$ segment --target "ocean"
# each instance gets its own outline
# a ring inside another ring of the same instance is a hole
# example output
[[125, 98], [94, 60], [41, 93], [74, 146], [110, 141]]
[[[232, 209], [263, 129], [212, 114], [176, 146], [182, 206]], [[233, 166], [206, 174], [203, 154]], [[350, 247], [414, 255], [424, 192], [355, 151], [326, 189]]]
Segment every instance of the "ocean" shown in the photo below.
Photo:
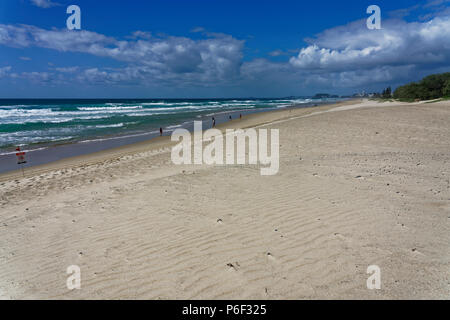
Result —
[[218, 123], [227, 121], [230, 115], [235, 118], [246, 114], [295, 106], [300, 107], [337, 101], [339, 99], [314, 99], [305, 97], [301, 98], [277, 99], [122, 99], [89, 99], [47, 99], [27, 99], [23, 100], [15, 99], [0, 99], [0, 173], [17, 168], [13, 158], [17, 146], [27, 152], [41, 151], [52, 147], [61, 145], [66, 146], [66, 153], [62, 148], [55, 157], [42, 156], [42, 161], [37, 152], [34, 156], [35, 164], [43, 163], [64, 157], [102, 150], [113, 147], [145, 140], [158, 135], [160, 126], [164, 129], [164, 133], [168, 134], [178, 127], [190, 127], [194, 120], [201, 120], [207, 124], [214, 115]]

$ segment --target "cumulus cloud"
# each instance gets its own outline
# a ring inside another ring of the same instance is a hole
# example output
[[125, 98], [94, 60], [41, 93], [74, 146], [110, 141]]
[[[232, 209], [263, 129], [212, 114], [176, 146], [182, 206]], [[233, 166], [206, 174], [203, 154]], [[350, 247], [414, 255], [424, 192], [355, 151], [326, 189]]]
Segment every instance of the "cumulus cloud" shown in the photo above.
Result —
[[384, 84], [387, 82], [395, 82], [401, 79], [406, 81], [412, 74], [414, 69], [414, 65], [407, 65], [403, 66], [381, 66], [370, 69], [351, 70], [339, 72], [333, 72], [322, 74], [318, 74], [314, 77], [309, 77], [305, 83], [309, 85], [326, 86], [333, 88], [350, 88], [358, 86], [368, 86], [376, 84]]
[[400, 20], [393, 20], [384, 22], [382, 30], [370, 30], [366, 28], [363, 21], [355, 22], [346, 26], [330, 29], [320, 34], [314, 39], [308, 39], [311, 45], [301, 49], [298, 55], [290, 59], [290, 63], [296, 68], [313, 70], [344, 71], [351, 69], [369, 69], [379, 66], [392, 66], [448, 63], [450, 59], [450, 17], [438, 17], [430, 21], [421, 23], [417, 22], [408, 23]]
[[[58, 84], [67, 83], [67, 81], [62, 77], [50, 72], [39, 72], [34, 71], [30, 72], [8, 72], [7, 76], [11, 79], [26, 80], [36, 84], [43, 85], [41, 84], [50, 85], [54, 85]], [[1, 77], [1, 68], [0, 70], [0, 79]]]
[[36, 47], [46, 48], [61, 51], [67, 51], [91, 53], [95, 55], [106, 54], [102, 52], [102, 49], [106, 49], [105, 46], [117, 43], [116, 40], [94, 32], [86, 31], [74, 32], [66, 29], [58, 30], [59, 29], [48, 30], [28, 25], [8, 25], [0, 24], [0, 43], [7, 46], [19, 48]]
[[[141, 31], [134, 33], [136, 40], [124, 41], [93, 32], [84, 30], [76, 32], [65, 30], [48, 30], [28, 25], [0, 25], [0, 44], [19, 48], [38, 47], [52, 49], [64, 52], [80, 52], [121, 61], [140, 66], [136, 74], [142, 74], [143, 69], [148, 76], [154, 72], [164, 74], [168, 77], [172, 74], [185, 78], [184, 74], [194, 74], [201, 81], [224, 81], [238, 75], [241, 62], [244, 42], [227, 35], [217, 34], [207, 39], [195, 40], [183, 37], [154, 38]], [[108, 79], [106, 71], [101, 73], [96, 72], [95, 80], [103, 75]]]
[[305, 40], [310, 44], [300, 49], [298, 54], [290, 58], [288, 63], [277, 63], [264, 59], [258, 59], [244, 63], [241, 69], [241, 73], [245, 78], [266, 83], [275, 83], [281, 81], [287, 86], [295, 87], [291, 84], [296, 83], [297, 88], [321, 88], [329, 90], [344, 88], [378, 88], [388, 85], [395, 85], [417, 79], [431, 73], [448, 71], [450, 67], [450, 17], [440, 16], [426, 22], [407, 22], [400, 20], [388, 20], [384, 21], [382, 30], [367, 30], [364, 20], [354, 22], [347, 25], [326, 30], [312, 39]]
[[[304, 40], [309, 44], [299, 50], [297, 55], [291, 57], [287, 63], [276, 63], [263, 59], [258, 59], [244, 63], [241, 72], [248, 78], [260, 81], [270, 82], [283, 81], [288, 86], [294, 83], [300, 88], [322, 88], [326, 89], [341, 88], [377, 88], [388, 85], [395, 85], [416, 79], [431, 73], [449, 71], [450, 67], [450, 15], [444, 16], [440, 15], [426, 22], [406, 22], [399, 19], [383, 20], [383, 30], [371, 30], [367, 29], [365, 20], [361, 20], [326, 30], [315, 37]], [[274, 51], [270, 55], [279, 57], [280, 51]]]
[[138, 30], [138, 31], [133, 32], [131, 36], [128, 38], [135, 39], [140, 39], [138, 38], [145, 39], [150, 39], [152, 36], [153, 35], [149, 32], [142, 31]]
[[[280, 49], [270, 52], [266, 59], [260, 58], [243, 61], [244, 41], [225, 34], [209, 33], [200, 28], [191, 31], [202, 32], [202, 39], [192, 39], [187, 37], [155, 36], [145, 31], [136, 31], [123, 40], [87, 30], [73, 31], [62, 29], [45, 29], [34, 26], [0, 24], [0, 45], [18, 48], [38, 47], [65, 52], [78, 52], [117, 61], [120, 67], [89, 66], [67, 67], [51, 67], [49, 72], [15, 74], [6, 69], [0, 69], [1, 77], [19, 77], [36, 81], [61, 83], [64, 79], [88, 84], [143, 85], [190, 88], [197, 87], [221, 87], [232, 86], [246, 88], [255, 88], [255, 92], [262, 92], [266, 95], [276, 95], [280, 92], [311, 92], [312, 88], [331, 89], [394, 85], [437, 71], [447, 71], [450, 67], [450, 15], [440, 15], [425, 21], [407, 22], [400, 19], [383, 20], [382, 30], [368, 30], [364, 19], [323, 31], [313, 38], [306, 39], [306, 45], [294, 55], [290, 50]], [[435, 6], [444, 3], [438, 0], [429, 4]]]
[[19, 74], [18, 73], [17, 77], [27, 79], [37, 83], [44, 83], [48, 82], [49, 83], [53, 82], [54, 78], [53, 79], [53, 74], [46, 72], [24, 72]]

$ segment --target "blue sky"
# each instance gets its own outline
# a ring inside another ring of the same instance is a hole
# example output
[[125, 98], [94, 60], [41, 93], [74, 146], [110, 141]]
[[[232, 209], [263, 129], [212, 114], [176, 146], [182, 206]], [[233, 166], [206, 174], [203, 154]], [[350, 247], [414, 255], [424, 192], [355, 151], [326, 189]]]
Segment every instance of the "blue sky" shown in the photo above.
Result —
[[[143, 98], [158, 97], [276, 97], [296, 95], [312, 95], [318, 92], [348, 94], [360, 91], [378, 91], [389, 85], [396, 86], [434, 72], [450, 71], [450, 0], [402, 1], [281, 1], [185, 0], [181, 1], [99, 0], [9, 0], [0, 2], [0, 98], [63, 97], [139, 97]], [[66, 7], [76, 3], [81, 9], [82, 30], [66, 30]], [[382, 30], [368, 30], [366, 26], [367, 6], [377, 4], [382, 11]]]

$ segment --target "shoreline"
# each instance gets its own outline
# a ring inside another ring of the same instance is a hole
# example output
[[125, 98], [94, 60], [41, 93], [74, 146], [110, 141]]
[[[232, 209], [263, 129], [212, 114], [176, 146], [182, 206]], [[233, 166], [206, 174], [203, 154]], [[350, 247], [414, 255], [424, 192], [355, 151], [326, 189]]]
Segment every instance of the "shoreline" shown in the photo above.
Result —
[[[95, 105], [85, 104], [91, 100], [80, 100], [78, 105], [71, 100], [64, 101], [56, 99], [61, 104], [49, 105], [43, 105], [44, 109], [38, 108], [39, 104], [29, 106], [39, 114], [51, 116], [51, 112], [55, 114], [56, 129], [60, 128], [60, 124], [64, 124], [92, 119], [111, 119], [115, 117], [128, 115], [124, 110], [129, 111], [131, 117], [135, 117], [134, 121], [123, 119], [96, 125], [85, 123], [80, 125], [81, 131], [72, 134], [71, 128], [67, 134], [47, 139], [41, 139], [39, 133], [27, 144], [27, 134], [23, 134], [23, 139], [14, 138], [6, 144], [2, 141], [3, 145], [0, 149], [0, 173], [2, 157], [14, 154], [17, 146], [23, 148], [25, 152], [32, 152], [55, 147], [67, 145], [88, 144], [92, 152], [103, 150], [102, 146], [98, 148], [97, 142], [105, 142], [109, 148], [145, 140], [158, 135], [160, 127], [168, 131], [178, 127], [188, 127], [191, 122], [200, 120], [207, 123], [213, 115], [218, 123], [227, 121], [228, 115], [250, 114], [269, 111], [289, 107], [305, 107], [328, 104], [348, 100], [346, 99], [334, 99], [313, 101], [313, 99], [287, 100], [271, 100], [266, 98], [258, 100], [233, 100], [219, 99], [215, 101], [194, 99], [181, 102], [177, 100], [162, 100], [157, 102], [153, 100], [144, 101], [130, 100], [125, 100], [115, 105], [109, 100], [104, 100], [102, 105], [95, 104], [103, 101], [91, 101]], [[28, 106], [18, 98], [15, 106], [19, 109], [10, 109], [8, 103], [4, 106], [0, 106], [1, 111], [13, 111], [12, 117], [16, 116], [18, 112], [29, 112], [19, 108]], [[36, 124], [32, 116], [26, 116], [23, 121], [26, 126]], [[103, 131], [93, 131], [88, 134], [83, 134], [87, 129], [91, 130], [109, 128], [123, 128], [119, 130], [110, 129]], [[43, 130], [43, 138], [50, 134], [38, 126], [33, 130]], [[20, 120], [20, 117], [8, 123], [8, 114], [5, 125], [13, 124]], [[75, 152], [72, 156], [89, 153], [89, 151]], [[155, 118], [149, 118], [148, 112], [154, 113]], [[79, 114], [73, 114], [72, 109], [76, 109]], [[58, 121], [59, 117], [64, 116], [69, 117]], [[140, 117], [144, 117], [146, 119], [141, 122]], [[194, 101], [201, 105], [193, 105]], [[22, 133], [14, 131], [10, 134]], [[113, 144], [114, 140], [121, 141]], [[143, 105], [136, 105], [139, 101]], [[138, 127], [131, 127], [138, 123]], [[84, 116], [81, 112], [87, 112]], [[46, 99], [40, 102], [45, 103]]]
[[[83, 162], [90, 163], [95, 163], [99, 161], [103, 161], [109, 158], [119, 157], [139, 152], [152, 151], [159, 148], [167, 147], [171, 145], [170, 136], [148, 133], [150, 134], [138, 134], [138, 136], [149, 136], [149, 138], [136, 142], [126, 142], [120, 146], [107, 145], [113, 139], [127, 139], [128, 136], [122, 137], [118, 136], [111, 139], [99, 140], [104, 142], [107, 146], [98, 151], [90, 151], [77, 155], [62, 156], [61, 159], [47, 161], [34, 165], [29, 165], [30, 162], [24, 167], [25, 175], [45, 172], [69, 165], [82, 165]], [[280, 119], [289, 116], [293, 116], [314, 110], [319, 111], [343, 105], [351, 105], [363, 101], [360, 99], [353, 99], [337, 102], [305, 107], [301, 105], [282, 108], [283, 109], [251, 112], [243, 115], [243, 119], [234, 119], [230, 121], [226, 118], [230, 114], [241, 113], [238, 111], [228, 112], [222, 116], [222, 122], [218, 122], [216, 128], [221, 130], [242, 128], [243, 129], [253, 127], [258, 125], [262, 125], [261, 121], [267, 121], [266, 117], [271, 117], [274, 115], [279, 115]], [[85, 142], [79, 142], [48, 146], [34, 150], [28, 151], [26, 157], [29, 158], [31, 154], [48, 152], [55, 153], [55, 157], [59, 157], [62, 151], [81, 144], [89, 149], [89, 141]], [[6, 180], [12, 177], [23, 177], [22, 168], [17, 169], [12, 169], [0, 172], [0, 181]], [[15, 152], [13, 152], [9, 155], [4, 155], [0, 162], [8, 162], [10, 167], [15, 166], [16, 161]], [[212, 126], [208, 123], [205, 127], [205, 120], [203, 129], [204, 131]], [[193, 131], [191, 127], [187, 127], [189, 131]]]

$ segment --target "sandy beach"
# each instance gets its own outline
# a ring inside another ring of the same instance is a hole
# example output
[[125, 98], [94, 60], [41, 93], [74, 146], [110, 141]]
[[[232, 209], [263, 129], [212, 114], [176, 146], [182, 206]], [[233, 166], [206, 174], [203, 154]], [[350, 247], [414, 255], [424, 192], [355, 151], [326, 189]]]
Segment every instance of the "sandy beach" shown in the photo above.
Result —
[[[280, 129], [280, 171], [274, 176], [261, 176], [257, 165], [191, 166], [173, 165], [170, 155], [173, 143], [165, 137], [27, 169], [25, 179], [20, 171], [0, 175], [0, 299], [375, 299], [450, 299], [450, 101], [423, 103], [378, 102], [362, 100], [312, 108], [290, 109], [256, 114], [224, 124], [218, 128], [256, 128]], [[81, 290], [71, 290], [66, 287], [67, 266], [78, 265], [81, 270]], [[381, 290], [367, 290], [367, 270], [369, 265], [378, 265], [381, 271]]]

